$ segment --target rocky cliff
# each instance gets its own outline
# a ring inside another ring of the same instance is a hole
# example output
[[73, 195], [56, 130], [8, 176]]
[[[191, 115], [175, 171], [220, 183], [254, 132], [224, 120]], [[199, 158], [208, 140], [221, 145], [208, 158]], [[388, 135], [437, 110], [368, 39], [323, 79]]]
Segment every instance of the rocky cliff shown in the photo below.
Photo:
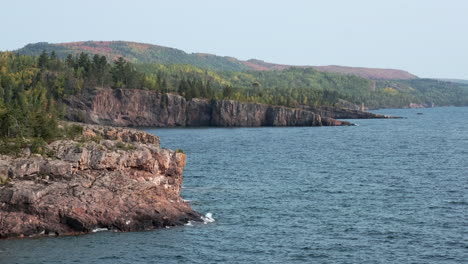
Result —
[[144, 230], [184, 224], [191, 220], [198, 221], [202, 217], [190, 207], [180, 196], [183, 169], [185, 164], [185, 154], [159, 147], [159, 138], [144, 132], [128, 129], [86, 125], [80, 140], [57, 140], [48, 145], [47, 157], [31, 153], [26, 149], [20, 157], [0, 156], [0, 238], [48, 235], [61, 235], [87, 233], [97, 229], [124, 231]]
[[76, 121], [88, 123], [118, 126], [159, 127], [194, 126], [220, 126], [224, 127], [257, 126], [328, 126], [351, 125], [349, 122], [339, 121], [329, 117], [324, 117], [307, 109], [291, 108], [254, 103], [249, 103], [226, 100], [212, 101], [205, 99], [197, 99], [187, 100], [182, 96], [171, 94], [162, 94], [152, 91], [143, 90], [111, 89], [100, 89], [67, 99], [67, 118], [72, 121]]

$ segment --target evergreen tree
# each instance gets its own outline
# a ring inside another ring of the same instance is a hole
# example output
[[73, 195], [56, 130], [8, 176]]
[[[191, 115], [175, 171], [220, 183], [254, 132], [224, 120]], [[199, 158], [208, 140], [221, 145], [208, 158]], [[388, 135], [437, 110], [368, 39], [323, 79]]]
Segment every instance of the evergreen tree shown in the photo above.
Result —
[[75, 69], [76, 65], [75, 59], [74, 58], [72, 54], [68, 54], [66, 60], [66, 65], [71, 69]]
[[49, 57], [45, 50], [43, 50], [43, 51], [39, 57], [38, 60], [38, 67], [42, 69], [48, 68], [47, 67], [49, 63]]
[[91, 69], [91, 62], [89, 58], [89, 55], [86, 53], [81, 52], [78, 59], [78, 67], [83, 69], [84, 75], [84, 76], [89, 77]]
[[121, 57], [119, 57], [115, 62], [114, 60], [114, 64], [112, 68], [112, 78], [114, 82], [114, 86], [118, 88], [124, 86], [125, 76], [125, 69], [126, 61]]

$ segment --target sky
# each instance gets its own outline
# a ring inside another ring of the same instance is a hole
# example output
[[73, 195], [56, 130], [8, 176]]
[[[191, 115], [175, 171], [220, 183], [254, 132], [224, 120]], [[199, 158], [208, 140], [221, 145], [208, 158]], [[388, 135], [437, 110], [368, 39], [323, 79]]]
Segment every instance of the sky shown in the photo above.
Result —
[[239, 58], [244, 60], [254, 58], [270, 62], [295, 65], [336, 65], [403, 69], [422, 77], [468, 79], [468, 0], [259, 0], [237, 0], [233, 1], [211, 0], [152, 0], [113, 1], [99, 0], [66, 1], [62, 0], [0, 0], [1, 11], [0, 20], [0, 50], [12, 50], [20, 48], [29, 43], [42, 42], [52, 43], [91, 40], [122, 40], [149, 43], [181, 49], [187, 52], [200, 52]]

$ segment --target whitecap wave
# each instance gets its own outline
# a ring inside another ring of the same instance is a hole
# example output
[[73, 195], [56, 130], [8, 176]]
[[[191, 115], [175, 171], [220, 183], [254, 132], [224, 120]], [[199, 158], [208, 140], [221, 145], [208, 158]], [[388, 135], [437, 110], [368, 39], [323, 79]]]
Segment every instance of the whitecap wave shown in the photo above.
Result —
[[188, 221], [185, 225], [186, 226], [193, 226], [193, 222], [192, 221]]
[[204, 224], [206, 224], [210, 223], [215, 222], [215, 218], [214, 220], [212, 213], [206, 213], [205, 216], [201, 216], [202, 221], [203, 219]]
[[109, 229], [107, 228], [96, 228], [92, 230], [93, 233], [107, 231], [109, 231]]

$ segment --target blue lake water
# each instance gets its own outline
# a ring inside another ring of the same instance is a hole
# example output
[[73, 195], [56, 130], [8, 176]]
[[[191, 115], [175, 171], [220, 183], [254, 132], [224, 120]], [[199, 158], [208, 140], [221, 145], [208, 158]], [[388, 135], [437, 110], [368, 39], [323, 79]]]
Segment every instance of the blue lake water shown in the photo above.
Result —
[[359, 126], [349, 127], [244, 128], [154, 129], [146, 130], [161, 137], [162, 146], [173, 149], [181, 148], [188, 156], [183, 195], [198, 212], [214, 214], [215, 222], [146, 232], [124, 233], [103, 232], [84, 236], [0, 241], [0, 263], [204, 263], [467, 263], [468, 257], [468, 108], [447, 107], [428, 109], [383, 110], [375, 112], [406, 117], [406, 119], [384, 120], [352, 120]]

